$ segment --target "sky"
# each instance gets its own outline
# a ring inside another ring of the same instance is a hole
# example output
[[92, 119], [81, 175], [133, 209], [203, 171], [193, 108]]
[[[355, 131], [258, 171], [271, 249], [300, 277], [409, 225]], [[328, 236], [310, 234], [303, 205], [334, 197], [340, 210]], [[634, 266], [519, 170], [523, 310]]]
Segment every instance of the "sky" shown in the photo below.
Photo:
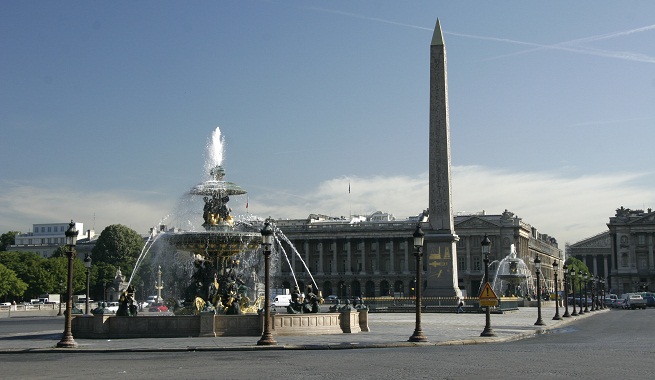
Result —
[[418, 214], [428, 206], [429, 50], [436, 19], [440, 20], [447, 51], [454, 212], [499, 214], [508, 209], [541, 232], [557, 238], [560, 248], [607, 230], [606, 224], [617, 208], [645, 209], [655, 207], [653, 143], [655, 134], [655, 4], [651, 1], [386, 1], [382, 0], [336, 1], [301, 0], [120, 1], [3, 1], [0, 10], [0, 231], [30, 232], [33, 224], [74, 220], [99, 233], [108, 225], [120, 223], [144, 234], [159, 223], [188, 229], [197, 225], [187, 217], [203, 210], [185, 197], [190, 188], [206, 179], [207, 144], [218, 127], [223, 137], [225, 177], [248, 191], [248, 195], [231, 199], [232, 213], [278, 218], [305, 218], [311, 213], [341, 216], [386, 211], [401, 219]]

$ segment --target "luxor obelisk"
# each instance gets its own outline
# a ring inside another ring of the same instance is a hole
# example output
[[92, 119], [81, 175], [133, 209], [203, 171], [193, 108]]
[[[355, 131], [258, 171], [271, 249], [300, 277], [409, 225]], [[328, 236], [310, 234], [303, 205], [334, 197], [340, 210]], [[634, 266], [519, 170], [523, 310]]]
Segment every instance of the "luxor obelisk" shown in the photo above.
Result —
[[446, 51], [439, 19], [437, 20], [430, 48], [430, 106], [429, 129], [429, 216], [427, 226], [424, 222], [425, 240], [425, 256], [427, 268], [426, 287], [422, 296], [441, 296], [445, 297], [462, 296], [458, 285], [457, 255], [456, 248], [459, 237], [455, 234], [452, 201], [450, 139], [450, 133], [448, 107], [448, 97]]

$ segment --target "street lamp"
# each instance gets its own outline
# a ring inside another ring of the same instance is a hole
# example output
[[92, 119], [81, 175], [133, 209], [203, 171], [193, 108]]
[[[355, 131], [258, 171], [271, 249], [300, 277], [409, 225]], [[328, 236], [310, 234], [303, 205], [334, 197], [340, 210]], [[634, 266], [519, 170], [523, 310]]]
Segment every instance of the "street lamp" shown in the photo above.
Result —
[[265, 289], [264, 312], [264, 330], [261, 338], [258, 340], [257, 345], [276, 345], [277, 343], [274, 339], [271, 333], [270, 295], [270, 259], [271, 251], [274, 240], [274, 232], [270, 224], [270, 218], [265, 221], [264, 226], [261, 231], [262, 240], [261, 244], [265, 261]]
[[590, 280], [591, 302], [591, 311], [596, 311], [597, 309], [595, 306], [597, 298], [596, 290], [597, 288], [596, 284], [597, 276], [591, 275]]
[[92, 260], [89, 254], [87, 252], [84, 259], [84, 263], [86, 268], [86, 297], [85, 310], [85, 314], [88, 315], [89, 313], [89, 299], [90, 277], [90, 271]]
[[73, 270], [73, 260], [78, 231], [75, 227], [75, 224], [72, 219], [68, 229], [65, 233], [66, 247], [66, 251], [68, 259], [68, 296], [65, 314], [65, 327], [63, 335], [61, 339], [57, 344], [57, 348], [77, 348], [77, 343], [74, 339], [71, 332], [72, 314], [72, 302]]
[[63, 290], [63, 280], [60, 279], [59, 286], [59, 293], [60, 297], [59, 304], [59, 310], [57, 316], [61, 316], [62, 314], [62, 307], [61, 309], [62, 302], [61, 302], [63, 298], [62, 296]]
[[553, 266], [554, 274], [555, 290], [556, 312], [555, 317], [554, 315], [553, 320], [560, 320], [562, 319], [559, 314], [559, 303], [558, 282], [558, 274], [557, 272], [558, 268], [558, 264], [557, 260], [554, 260], [552, 266]]
[[545, 324], [542, 319], [541, 310], [541, 292], [540, 277], [541, 261], [539, 258], [538, 253], [534, 261], [536, 277], [537, 277], [537, 298], [538, 316], [537, 320], [534, 325], [545, 325]]
[[570, 272], [571, 279], [572, 293], [573, 307], [573, 311], [570, 316], [578, 316], [579, 314], [577, 313], [575, 297], [575, 284], [576, 274], [575, 267], [573, 267]]
[[563, 266], [564, 282], [564, 295], [563, 299], [565, 308], [565, 313], [561, 316], [564, 317], [570, 317], [569, 311], [568, 308], [568, 267], [565, 262]]
[[582, 299], [583, 283], [584, 279], [582, 270], [581, 269], [578, 273], [579, 296], [579, 303], [580, 301], [579, 308], [579, 315], [581, 315], [585, 314], [583, 307]]
[[607, 305], [605, 305], [605, 277], [601, 277], [600, 280], [601, 289], [600, 291], [600, 295], [602, 298], [602, 300], [600, 304], [602, 310], [603, 309], [607, 309]]
[[415, 310], [416, 318], [415, 329], [413, 334], [408, 341], [413, 342], [427, 342], [427, 338], [423, 334], [421, 324], [422, 291], [421, 273], [422, 271], [421, 264], [422, 248], [424, 241], [424, 233], [420, 226], [420, 222], [418, 222], [414, 233], [413, 234], [416, 262], [416, 282], [415, 286], [416, 290], [415, 292], [416, 298], [416, 312]]
[[[488, 276], [489, 261], [489, 257], [491, 242], [486, 233], [485, 234], [483, 239], [481, 242], [481, 247], [485, 269], [484, 279], [486, 283], [489, 283]], [[492, 337], [496, 336], [490, 324], [490, 306], [485, 306], [485, 327], [480, 336], [487, 337]]]
[[585, 307], [584, 312], [587, 313], [589, 312], [588, 305], [588, 299], [587, 297], [588, 291], [587, 287], [588, 279], [589, 274], [586, 272], [583, 274], [584, 284], [584, 295]]

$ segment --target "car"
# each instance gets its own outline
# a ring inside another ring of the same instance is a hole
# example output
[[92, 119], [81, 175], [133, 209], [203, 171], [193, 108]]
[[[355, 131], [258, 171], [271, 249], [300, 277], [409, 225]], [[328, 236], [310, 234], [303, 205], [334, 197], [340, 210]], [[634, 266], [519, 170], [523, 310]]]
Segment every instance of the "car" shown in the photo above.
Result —
[[168, 311], [168, 307], [166, 305], [159, 303], [152, 303], [148, 309], [149, 312], [166, 312]]
[[119, 307], [119, 306], [118, 302], [108, 302], [105, 307], [106, 310], [111, 313], [116, 313]]
[[335, 295], [329, 295], [329, 296], [325, 298], [325, 302], [328, 303], [336, 303], [338, 299], [339, 298]]
[[9, 306], [12, 304], [9, 302], [2, 302], [4, 303], [0, 303], [0, 306]]
[[622, 299], [617, 299], [612, 303], [612, 307], [622, 309], [626, 308], [624, 307], [625, 301]]
[[643, 298], [646, 302], [647, 307], [655, 307], [655, 296], [647, 296]]

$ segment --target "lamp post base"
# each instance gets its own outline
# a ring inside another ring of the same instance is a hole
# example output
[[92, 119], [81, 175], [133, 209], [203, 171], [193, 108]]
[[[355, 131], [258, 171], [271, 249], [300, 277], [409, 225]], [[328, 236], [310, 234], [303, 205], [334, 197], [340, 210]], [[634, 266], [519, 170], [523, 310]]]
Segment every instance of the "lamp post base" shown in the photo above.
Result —
[[546, 325], [543, 321], [542, 319], [538, 319], [535, 323], [534, 325], [539, 326]]
[[257, 345], [277, 345], [277, 343], [273, 337], [270, 333], [265, 332], [260, 339], [260, 340], [257, 341]]
[[427, 337], [424, 336], [422, 330], [415, 330], [413, 334], [408, 340], [410, 342], [426, 342], [428, 341]]
[[491, 327], [485, 327], [485, 329], [483, 331], [480, 335], [482, 337], [493, 337], [497, 336], [494, 331]]
[[74, 340], [72, 336], [65, 336], [57, 343], [56, 347], [59, 348], [77, 348], [78, 346], [77, 342]]

